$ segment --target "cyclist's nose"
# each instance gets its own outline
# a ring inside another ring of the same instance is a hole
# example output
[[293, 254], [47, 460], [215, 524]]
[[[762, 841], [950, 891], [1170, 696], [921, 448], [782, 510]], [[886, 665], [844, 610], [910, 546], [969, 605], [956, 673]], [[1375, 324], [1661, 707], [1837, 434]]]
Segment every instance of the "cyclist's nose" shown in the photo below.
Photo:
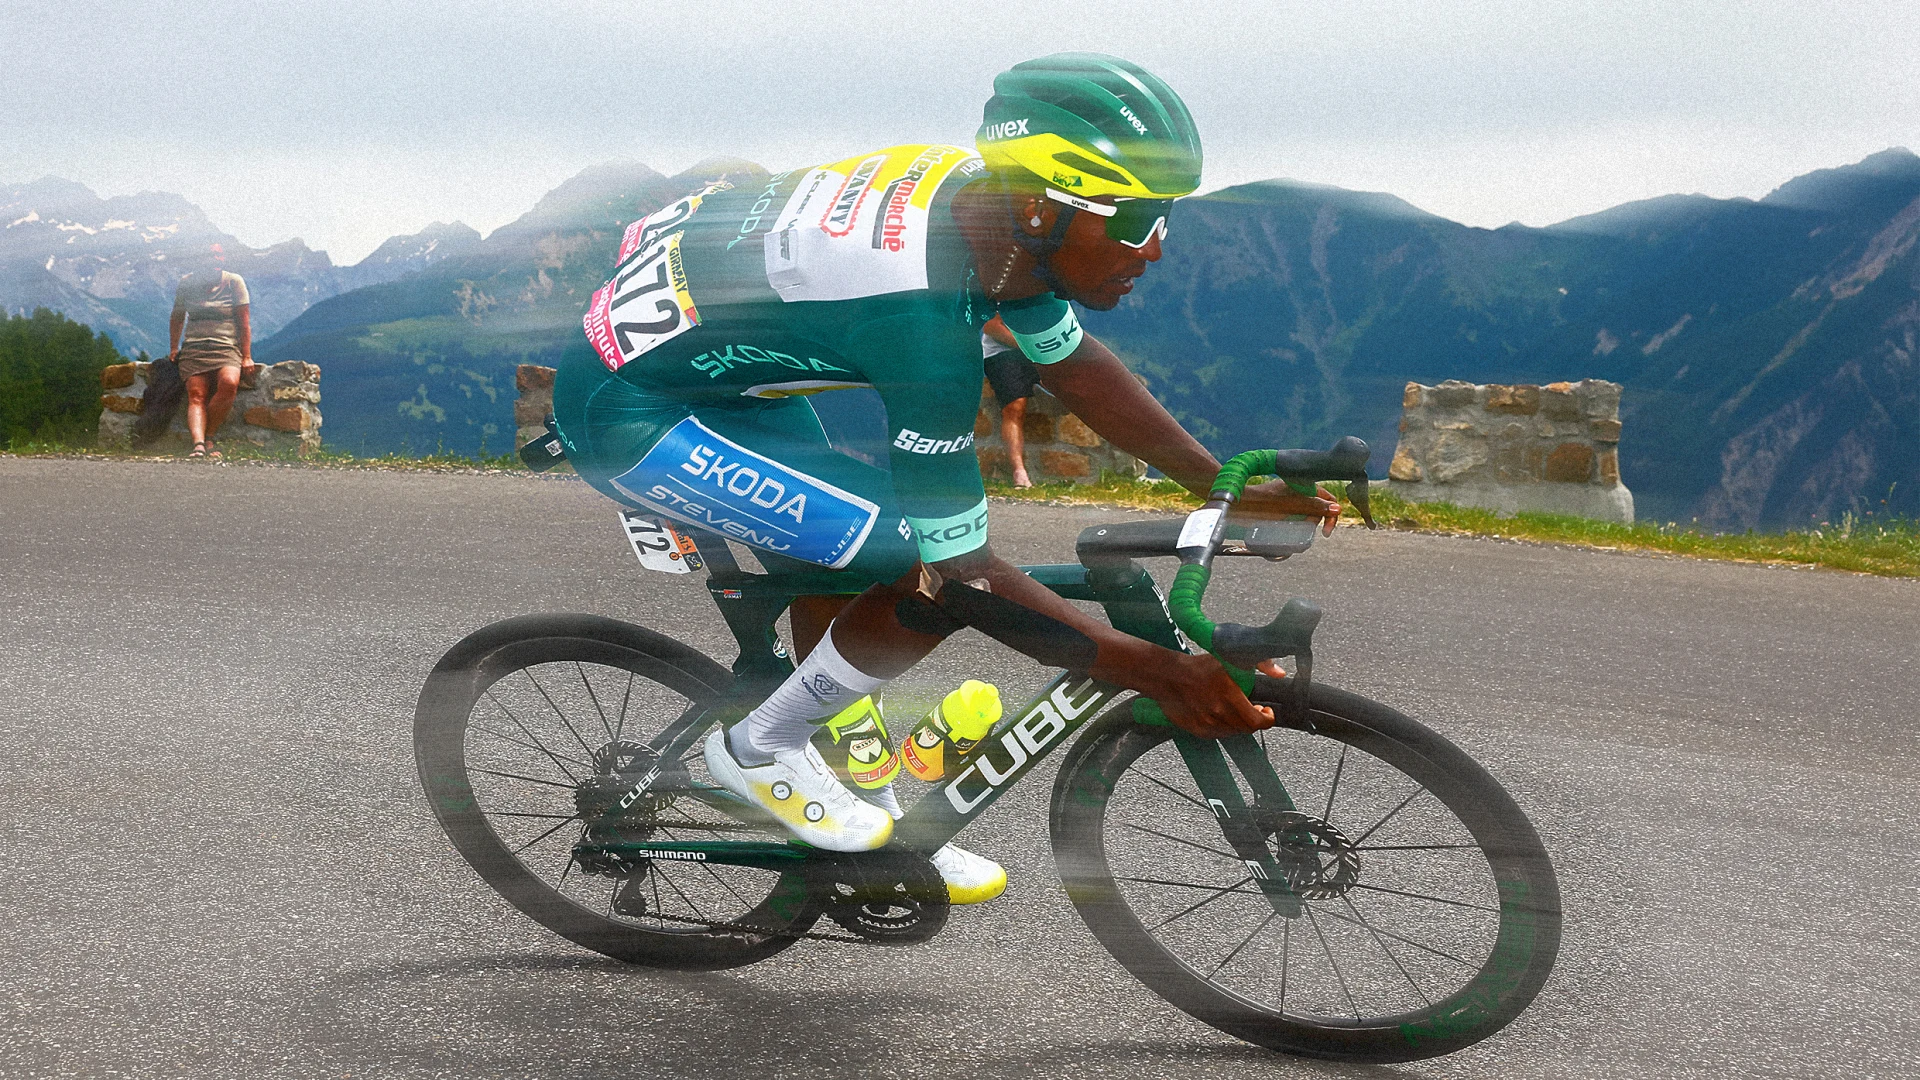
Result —
[[1164, 235], [1164, 230], [1156, 229], [1148, 243], [1138, 250], [1141, 258], [1149, 262], [1157, 262], [1162, 256], [1162, 239]]

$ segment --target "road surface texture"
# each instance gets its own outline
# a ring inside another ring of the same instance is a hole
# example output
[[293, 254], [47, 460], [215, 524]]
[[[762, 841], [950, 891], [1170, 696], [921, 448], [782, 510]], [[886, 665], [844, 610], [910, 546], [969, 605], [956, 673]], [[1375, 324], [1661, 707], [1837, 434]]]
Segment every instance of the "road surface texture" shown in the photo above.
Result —
[[[1559, 968], [1534, 1006], [1506, 1031], [1453, 1057], [1389, 1068], [1333, 1065], [1280, 1056], [1221, 1035], [1159, 1001], [1100, 950], [1066, 901], [1049, 862], [1044, 817], [1051, 763], [961, 839], [1006, 863], [1014, 883], [1001, 901], [960, 912], [933, 943], [903, 951], [803, 943], [759, 966], [709, 975], [627, 967], [570, 945], [510, 909], [452, 852], [417, 789], [409, 735], [417, 691], [440, 654], [488, 621], [532, 611], [591, 611], [664, 629], [729, 661], [732, 648], [696, 579], [641, 573], [605, 501], [571, 478], [0, 458], [0, 728], [6, 747], [1, 783], [0, 1077], [865, 1077], [886, 1075], [1191, 1077], [1891, 1077], [1919, 1072], [1920, 774], [1920, 583], [1816, 572], [1347, 528], [1289, 564], [1228, 563], [1210, 599], [1219, 617], [1262, 620], [1290, 593], [1322, 602], [1318, 677], [1392, 704], [1438, 728], [1488, 765], [1533, 817], [1556, 859], [1567, 907]], [[996, 547], [1017, 562], [1066, 561], [1077, 529], [1126, 512], [995, 505]], [[983, 673], [1024, 694], [1039, 676], [971, 633], [946, 645], [908, 680], [928, 696]]]

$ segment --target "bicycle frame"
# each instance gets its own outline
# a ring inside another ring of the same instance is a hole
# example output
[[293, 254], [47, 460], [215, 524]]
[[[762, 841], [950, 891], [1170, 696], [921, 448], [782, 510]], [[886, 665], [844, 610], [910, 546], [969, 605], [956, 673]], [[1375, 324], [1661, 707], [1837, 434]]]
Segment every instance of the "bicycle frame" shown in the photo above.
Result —
[[[766, 559], [769, 573], [743, 571], [720, 537], [695, 533], [695, 543], [710, 575], [708, 589], [739, 646], [733, 693], [716, 702], [693, 706], [649, 743], [667, 767], [650, 770], [602, 821], [614, 819], [653, 788], [713, 722], [727, 723], [744, 714], [794, 669], [774, 627], [781, 613], [800, 595], [856, 595], [866, 584], [846, 574], [818, 570], [786, 560]], [[947, 843], [1125, 689], [1062, 671], [1020, 708], [1005, 715], [951, 776], [934, 785], [897, 823], [890, 845], [929, 855]], [[1299, 915], [1300, 903], [1251, 812], [1295, 808], [1272, 764], [1251, 735], [1206, 741], [1176, 730], [1173, 739], [1228, 841], [1280, 916]], [[1019, 569], [1065, 599], [1099, 602], [1115, 629], [1175, 650], [1184, 649], [1158, 588], [1149, 574], [1131, 562], [1122, 567], [1091, 568], [1078, 564], [1025, 565]], [[812, 860], [844, 857], [797, 843], [765, 841], [583, 841], [575, 851], [790, 870]], [[724, 813], [778, 830], [782, 827], [762, 811], [718, 787], [688, 784], [685, 791]], [[1237, 767], [1256, 799], [1250, 808], [1233, 776]]]

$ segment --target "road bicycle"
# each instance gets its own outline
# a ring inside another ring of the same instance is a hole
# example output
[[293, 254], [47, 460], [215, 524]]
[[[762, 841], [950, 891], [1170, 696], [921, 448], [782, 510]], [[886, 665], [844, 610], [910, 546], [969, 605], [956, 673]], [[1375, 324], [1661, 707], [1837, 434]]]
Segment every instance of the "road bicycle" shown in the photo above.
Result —
[[[951, 915], [943, 884], [927, 858], [1063, 746], [1049, 811], [1052, 851], [1068, 896], [1098, 942], [1162, 999], [1232, 1036], [1285, 1052], [1353, 1061], [1390, 1062], [1439, 1056], [1488, 1037], [1522, 1012], [1546, 982], [1558, 949], [1562, 910], [1552, 862], [1524, 813], [1486, 770], [1439, 734], [1387, 706], [1312, 680], [1312, 638], [1321, 610], [1295, 598], [1264, 628], [1212, 623], [1200, 609], [1215, 556], [1291, 557], [1313, 543], [1313, 521], [1229, 525], [1225, 514], [1251, 476], [1273, 474], [1297, 483], [1340, 480], [1369, 526], [1364, 443], [1349, 437], [1329, 451], [1254, 451], [1229, 461], [1205, 506], [1184, 518], [1095, 526], [1079, 534], [1076, 563], [1021, 568], [1062, 597], [1100, 604], [1114, 628], [1170, 648], [1204, 647], [1218, 655], [1253, 701], [1273, 708], [1276, 726], [1258, 734], [1203, 740], [1171, 726], [1154, 703], [1071, 671], [1058, 674], [907, 808], [886, 848], [861, 854], [825, 851], [794, 841], [774, 818], [714, 784], [697, 749], [711, 727], [740, 719], [792, 670], [775, 622], [796, 596], [859, 592], [863, 581], [768, 554], [759, 573], [743, 569], [721, 536], [694, 533], [665, 554], [681, 569], [702, 565], [710, 593], [740, 649], [730, 669], [669, 634], [593, 615], [528, 615], [491, 624], [458, 643], [435, 667], [420, 697], [415, 726], [416, 764], [431, 806], [454, 845], [491, 888], [550, 931], [614, 959], [663, 968], [716, 970], [759, 962], [802, 940], [909, 946], [937, 935]], [[1163, 556], [1183, 562], [1165, 600], [1137, 559]], [[1294, 658], [1284, 679], [1251, 672], [1260, 659]]]

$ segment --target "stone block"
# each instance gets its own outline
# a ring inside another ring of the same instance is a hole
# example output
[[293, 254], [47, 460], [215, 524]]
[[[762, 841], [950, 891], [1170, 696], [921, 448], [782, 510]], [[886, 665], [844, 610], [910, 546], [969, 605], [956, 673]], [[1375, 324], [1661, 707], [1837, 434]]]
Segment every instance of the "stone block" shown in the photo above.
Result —
[[1056, 450], [1043, 450], [1037, 455], [1040, 470], [1045, 476], [1076, 480], [1089, 480], [1097, 478], [1090, 457], [1084, 453]]
[[1044, 443], [1054, 441], [1054, 418], [1034, 409], [1031, 404], [1023, 419], [1022, 432], [1025, 440], [1029, 443]]
[[1620, 484], [1620, 479], [1617, 448], [1607, 447], [1601, 450], [1598, 457], [1598, 470], [1600, 483], [1609, 486], [1616, 486]]
[[522, 364], [516, 368], [516, 386], [519, 393], [524, 394], [536, 391], [545, 391], [550, 393], [554, 382], [556, 369], [533, 364]]
[[1565, 483], [1586, 483], [1591, 480], [1595, 458], [1594, 448], [1580, 443], [1561, 443], [1546, 457], [1545, 467], [1545, 479], [1550, 482]]
[[261, 405], [246, 409], [243, 419], [246, 424], [271, 430], [300, 433], [310, 430], [310, 412], [298, 405], [293, 405], [280, 408], [269, 408]]
[[982, 475], [991, 478], [1007, 478], [1011, 476], [1010, 458], [1004, 448], [996, 447], [980, 448], [977, 454]]
[[1531, 415], [1537, 412], [1540, 406], [1540, 387], [1533, 385], [1510, 385], [1490, 384], [1487, 388], [1485, 407], [1489, 412], [1520, 415]]
[[1588, 422], [1589, 433], [1596, 441], [1614, 443], [1619, 441], [1622, 428], [1621, 422], [1616, 419], [1595, 419]]
[[1484, 466], [1488, 460], [1488, 448], [1485, 440], [1470, 433], [1457, 431], [1445, 431], [1440, 435], [1427, 455], [1426, 468], [1428, 479], [1437, 483], [1452, 482]]
[[1575, 391], [1575, 383], [1560, 382], [1541, 387], [1540, 412], [1543, 416], [1553, 419], [1578, 419], [1582, 416], [1580, 404]]
[[1423, 388], [1421, 384], [1409, 381], [1405, 386], [1403, 393], [1403, 409], [1411, 410], [1421, 407], [1423, 403]]
[[1421, 481], [1425, 473], [1406, 446], [1399, 446], [1396, 451], [1389, 467], [1389, 476], [1391, 480], [1406, 481]]
[[101, 400], [102, 405], [105, 410], [116, 413], [137, 414], [141, 411], [142, 398], [137, 396], [113, 395], [102, 395]]
[[514, 418], [517, 427], [544, 428], [546, 417], [551, 410], [549, 401], [522, 398], [516, 401], [514, 408]]
[[977, 412], [974, 433], [977, 442], [991, 437], [998, 431], [998, 414], [983, 408]]
[[1071, 445], [1086, 448], [1099, 446], [1102, 440], [1099, 435], [1075, 415], [1067, 414], [1059, 419], [1056, 429], [1056, 438], [1061, 442]]
[[1443, 407], [1458, 407], [1472, 405], [1477, 401], [1479, 388], [1474, 384], [1458, 380], [1446, 380], [1431, 389], [1430, 396], [1433, 404]]
[[306, 402], [318, 404], [320, 397], [318, 387], [311, 383], [304, 382], [292, 385], [272, 386], [268, 393], [270, 400], [281, 402]]
[[1591, 419], [1616, 419], [1622, 390], [1621, 384], [1601, 380], [1588, 379], [1577, 384], [1576, 393], [1583, 415]]
[[132, 362], [127, 363], [108, 366], [101, 372], [101, 388], [107, 390], [117, 389], [131, 386], [137, 379], [136, 365]]

